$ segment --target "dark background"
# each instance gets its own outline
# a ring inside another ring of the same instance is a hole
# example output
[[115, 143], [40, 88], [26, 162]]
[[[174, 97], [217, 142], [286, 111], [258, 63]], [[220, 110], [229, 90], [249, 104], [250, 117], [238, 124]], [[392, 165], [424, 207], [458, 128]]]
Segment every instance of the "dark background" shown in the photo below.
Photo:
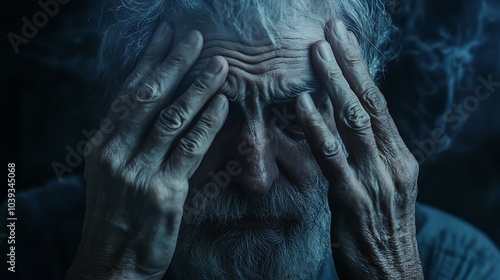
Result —
[[[401, 45], [401, 56], [388, 65], [388, 71], [382, 79], [381, 86], [388, 99], [390, 109], [407, 144], [412, 151], [425, 152], [425, 160], [421, 166], [419, 185], [419, 200], [450, 212], [470, 222], [485, 231], [496, 243], [500, 245], [500, 107], [500, 87], [466, 116], [460, 118], [460, 125], [443, 121], [443, 114], [473, 95], [480, 76], [500, 82], [500, 1], [453, 1], [437, 0], [403, 1], [404, 9], [393, 9], [394, 19], [400, 28], [401, 36], [394, 44]], [[102, 101], [97, 73], [96, 57], [99, 41], [97, 30], [100, 14], [99, 1], [71, 0], [67, 5], [60, 5], [60, 11], [46, 23], [28, 43], [19, 45], [19, 53], [15, 53], [7, 37], [10, 31], [20, 35], [24, 16], [32, 22], [33, 15], [41, 9], [37, 1], [3, 1], [1, 14], [0, 79], [2, 98], [0, 111], [2, 115], [1, 160], [5, 167], [9, 161], [16, 164], [16, 189], [20, 190], [42, 184], [56, 176], [51, 165], [55, 162], [66, 164], [67, 146], [75, 150], [79, 142], [86, 139], [81, 130], [96, 128], [107, 108], [106, 103]], [[449, 140], [442, 144], [429, 144], [431, 133], [435, 128], [443, 128]], [[84, 164], [78, 164], [72, 174], [82, 173]], [[416, 143], [426, 143], [426, 151]], [[6, 186], [2, 192], [2, 199], [7, 195]]]

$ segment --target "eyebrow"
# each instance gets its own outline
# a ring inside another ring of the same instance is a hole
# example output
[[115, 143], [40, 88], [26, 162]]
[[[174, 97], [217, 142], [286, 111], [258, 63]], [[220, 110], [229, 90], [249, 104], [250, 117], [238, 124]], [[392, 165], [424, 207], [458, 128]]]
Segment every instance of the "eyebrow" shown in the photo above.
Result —
[[286, 89], [286, 92], [280, 92], [272, 93], [271, 102], [276, 103], [285, 103], [293, 101], [296, 98], [301, 95], [306, 94], [314, 95], [323, 91], [325, 87], [320, 81], [315, 78], [312, 78], [304, 82], [290, 86], [290, 88]]
[[[294, 101], [298, 96], [305, 94], [310, 94], [314, 99], [314, 96], [323, 91], [324, 91], [325, 87], [321, 82], [314, 77], [313, 77], [305, 81], [299, 82], [301, 83], [286, 86], [286, 88], [280, 88], [270, 94], [269, 101], [271, 103], [286, 103]], [[231, 94], [227, 87], [223, 86], [219, 89], [218, 93], [226, 95], [230, 101], [234, 101], [243, 100], [246, 98], [246, 94], [237, 96]]]

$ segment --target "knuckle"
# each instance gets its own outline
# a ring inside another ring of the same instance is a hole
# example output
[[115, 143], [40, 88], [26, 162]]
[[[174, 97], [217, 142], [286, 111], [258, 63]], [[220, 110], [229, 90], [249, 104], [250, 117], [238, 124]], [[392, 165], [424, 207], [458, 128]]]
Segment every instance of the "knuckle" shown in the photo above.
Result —
[[204, 78], [200, 78], [196, 79], [192, 86], [192, 90], [194, 93], [203, 94], [210, 88], [209, 81], [207, 78], [203, 77]]
[[375, 85], [371, 85], [366, 87], [366, 88], [362, 90], [361, 95], [368, 106], [370, 108], [375, 112], [382, 112], [386, 110], [387, 108], [387, 103], [384, 97]]
[[396, 171], [396, 185], [401, 189], [405, 190], [412, 189], [416, 188], [417, 184], [419, 170], [419, 166], [417, 160], [412, 156], [407, 156], [404, 160], [400, 161], [399, 167]]
[[339, 143], [332, 137], [328, 137], [321, 142], [321, 147], [320, 147], [322, 155], [326, 157], [332, 157], [336, 156], [340, 154], [342, 150]]
[[354, 130], [363, 130], [367, 129], [371, 127], [371, 123], [370, 118], [367, 113], [362, 107], [361, 105], [357, 103], [351, 102], [346, 108], [344, 114], [344, 118], [346, 125], [350, 128]]
[[149, 45], [149, 48], [145, 50], [145, 51], [142, 57], [142, 61], [148, 62], [150, 61], [154, 61], [158, 59], [159, 53], [161, 50], [158, 46], [154, 45]]
[[117, 171], [120, 170], [121, 166], [122, 166], [122, 162], [116, 152], [115, 149], [109, 148], [105, 148], [107, 149], [103, 149], [99, 155], [97, 155], [97, 164], [99, 168], [108, 172], [111, 174], [116, 174]]
[[156, 59], [157, 59], [157, 53], [152, 50], [148, 51], [146, 51], [142, 57], [142, 61], [144, 62], [153, 61]]
[[172, 54], [166, 59], [166, 63], [171, 66], [174, 67], [182, 67], [186, 65], [186, 60], [184, 56], [183, 57], [182, 52], [177, 52]]
[[187, 136], [180, 140], [179, 147], [184, 154], [194, 155], [195, 156], [200, 154], [205, 142], [210, 138], [210, 134], [213, 130], [212, 128], [216, 125], [217, 119], [215, 115], [209, 114], [204, 114], [199, 120], [196, 126], [190, 132]]
[[411, 176], [411, 179], [415, 182], [418, 180], [418, 176], [420, 167], [417, 160], [416, 159], [410, 152], [408, 157], [407, 155], [407, 169], [408, 169]]
[[147, 180], [146, 178], [148, 173], [144, 169], [145, 163], [142, 158], [130, 162], [126, 167], [125, 172], [120, 172], [120, 179], [124, 184], [126, 186], [147, 186]]
[[340, 68], [338, 67], [335, 67], [328, 69], [326, 74], [327, 74], [328, 81], [333, 82], [338, 81], [338, 80], [343, 78], [343, 74]]
[[194, 134], [194, 131], [188, 135], [180, 140], [178, 148], [182, 154], [189, 157], [193, 157], [197, 155], [198, 155], [202, 145], [201, 137], [195, 133]]
[[178, 203], [176, 203], [175, 198], [179, 196], [176, 191], [159, 187], [151, 187], [145, 195], [150, 203], [150, 206], [154, 213], [160, 213], [164, 214], [169, 213], [175, 213], [174, 209], [179, 208], [179, 206], [173, 206]]
[[209, 130], [214, 127], [217, 123], [217, 118], [215, 115], [211, 114], [204, 114], [200, 119], [198, 123], [199, 128], [204, 131], [208, 133]]
[[139, 69], [134, 70], [125, 80], [122, 85], [121, 92], [129, 92], [133, 91], [139, 87], [140, 82], [149, 79], [153, 78], [156, 76], [156, 72], [152, 66], [148, 65], [142, 66], [138, 65]]
[[343, 50], [343, 57], [345, 62], [347, 66], [357, 66], [363, 62], [362, 58], [358, 49], [352, 45], [350, 44], [346, 46], [345, 46]]
[[174, 132], [179, 130], [183, 127], [186, 120], [186, 113], [181, 107], [174, 104], [161, 111], [159, 120], [163, 130], [167, 132]]
[[160, 98], [160, 93], [159, 84], [156, 82], [148, 82], [132, 91], [132, 96], [131, 96], [134, 102], [141, 103], [146, 103], [155, 101]]

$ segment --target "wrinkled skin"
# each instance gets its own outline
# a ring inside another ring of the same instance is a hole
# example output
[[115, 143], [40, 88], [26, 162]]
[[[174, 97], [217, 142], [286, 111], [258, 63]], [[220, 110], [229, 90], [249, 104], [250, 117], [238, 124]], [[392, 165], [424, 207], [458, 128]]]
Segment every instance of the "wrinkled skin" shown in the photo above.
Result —
[[423, 279], [416, 240], [415, 207], [417, 188], [418, 164], [403, 142], [389, 113], [383, 96], [368, 74], [367, 66], [362, 60], [358, 42], [353, 34], [349, 33], [342, 22], [328, 22], [327, 27], [328, 43], [322, 40], [314, 45], [312, 54], [315, 67], [321, 80], [325, 82], [328, 93], [334, 105], [337, 128], [350, 156], [346, 158], [337, 139], [333, 136], [316, 111], [311, 99], [305, 95], [298, 99], [298, 107], [300, 121], [323, 172], [330, 183], [329, 199], [332, 215], [331, 237], [333, 242], [342, 245], [333, 252], [339, 276], [346, 279], [363, 279], [368, 275], [383, 279]]
[[[251, 45], [237, 41], [229, 34], [220, 34], [206, 26], [185, 26], [174, 31], [164, 25], [158, 28], [142, 59], [126, 81], [117, 100], [128, 105], [128, 115], [112, 106], [108, 115], [109, 121], [89, 143], [87, 148], [92, 151], [86, 159], [87, 207], [81, 243], [74, 262], [68, 273], [68, 278], [119, 279], [160, 279], [172, 261], [175, 249], [187, 244], [178, 244], [180, 228], [195, 223], [199, 228], [204, 220], [215, 218], [198, 208], [190, 210], [195, 219], [186, 218], [194, 188], [201, 186], [210, 180], [209, 173], [223, 170], [230, 160], [239, 163], [228, 187], [254, 203], [267, 197], [276, 185], [297, 189], [298, 193], [306, 192], [321, 170], [328, 189], [317, 191], [325, 197], [316, 204], [328, 206], [332, 216], [331, 226], [315, 228], [317, 236], [330, 236], [337, 270], [341, 279], [422, 279], [416, 240], [414, 209], [417, 190], [418, 165], [402, 141], [387, 109], [386, 102], [368, 72], [355, 37], [347, 31], [342, 23], [332, 21], [324, 28], [317, 22], [302, 22], [302, 33], [292, 30], [284, 31], [279, 51], [265, 41]], [[265, 215], [256, 221], [237, 221], [245, 215], [238, 214], [221, 222], [226, 230], [243, 234], [248, 230], [270, 230]], [[310, 96], [306, 93], [279, 103], [293, 88], [316, 79], [324, 86]], [[283, 125], [273, 125], [273, 107], [281, 111], [284, 107], [295, 116]], [[285, 226], [281, 216], [272, 220], [273, 226], [283, 230]], [[201, 30], [192, 32], [184, 39], [181, 34], [193, 29]], [[342, 140], [349, 156], [342, 150]], [[299, 221], [308, 227], [309, 221]]]

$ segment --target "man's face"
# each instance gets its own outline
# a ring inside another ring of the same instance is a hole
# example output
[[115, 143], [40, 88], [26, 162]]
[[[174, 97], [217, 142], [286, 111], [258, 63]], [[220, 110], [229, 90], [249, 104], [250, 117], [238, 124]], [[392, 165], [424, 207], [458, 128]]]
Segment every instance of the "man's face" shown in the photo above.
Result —
[[190, 181], [190, 191], [185, 205], [183, 222], [173, 263], [173, 267], [179, 275], [185, 275], [189, 278], [226, 279], [274, 279], [313, 278], [329, 253], [329, 237], [330, 217], [326, 196], [328, 185], [312, 155], [306, 138], [295, 116], [295, 97], [306, 92], [310, 93], [328, 125], [333, 129], [333, 111], [329, 98], [315, 77], [309, 57], [309, 48], [315, 42], [324, 38], [322, 22], [310, 20], [299, 20], [296, 26], [299, 31], [286, 27], [282, 27], [281, 38], [276, 39], [280, 47], [275, 46], [266, 38], [256, 38], [250, 43], [240, 40], [236, 34], [231, 32], [218, 32], [209, 25], [190, 24], [176, 28], [176, 38], [181, 37], [192, 29], [200, 30], [204, 37], [204, 48], [198, 62], [189, 74], [188, 80], [195, 78], [208, 60], [215, 55], [220, 55], [228, 61], [229, 67], [228, 77], [221, 90], [230, 100], [229, 116], [197, 171]]

